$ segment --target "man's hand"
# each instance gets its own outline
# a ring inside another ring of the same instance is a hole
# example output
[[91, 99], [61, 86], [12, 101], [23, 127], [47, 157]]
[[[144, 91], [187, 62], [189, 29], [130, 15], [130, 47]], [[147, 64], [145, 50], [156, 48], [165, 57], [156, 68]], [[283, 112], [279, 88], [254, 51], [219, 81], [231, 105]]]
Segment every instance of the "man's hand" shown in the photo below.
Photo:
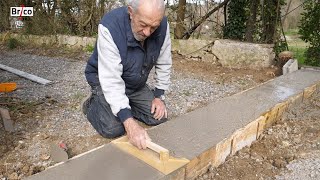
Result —
[[127, 137], [129, 138], [129, 142], [135, 146], [140, 149], [145, 149], [147, 148], [146, 143], [146, 141], [150, 141], [150, 139], [145, 129], [140, 126], [133, 118], [128, 118], [130, 119], [125, 120], [123, 124], [127, 133]]
[[152, 100], [151, 114], [155, 113], [154, 114], [154, 118], [158, 120], [160, 120], [164, 117], [167, 118], [167, 112], [166, 107], [164, 103], [161, 99], [157, 98], [154, 98], [153, 102]]

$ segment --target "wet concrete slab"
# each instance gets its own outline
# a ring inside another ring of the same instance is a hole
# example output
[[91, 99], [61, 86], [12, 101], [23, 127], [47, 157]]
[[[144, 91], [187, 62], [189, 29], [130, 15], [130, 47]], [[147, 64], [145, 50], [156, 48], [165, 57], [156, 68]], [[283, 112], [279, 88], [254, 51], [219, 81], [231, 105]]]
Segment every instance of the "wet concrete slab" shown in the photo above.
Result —
[[233, 132], [243, 127], [271, 109], [277, 104], [285, 101], [291, 97], [302, 92], [305, 88], [320, 82], [320, 71], [304, 70], [300, 70], [277, 78], [255, 88], [226, 98], [202, 108], [181, 116], [173, 120], [149, 130], [148, 131], [152, 141], [169, 150], [172, 155], [178, 157], [183, 157], [189, 159], [193, 159], [211, 147], [215, 145], [224, 139], [231, 136]]
[[[306, 70], [297, 71], [275, 79], [250, 90], [242, 92], [213, 103], [205, 107], [186, 114], [153, 128], [149, 129], [148, 132], [153, 142], [169, 150], [172, 156], [185, 158], [192, 160], [208, 149], [213, 147], [220, 142], [229, 137], [237, 130], [245, 126], [273, 108], [279, 103], [283, 102], [296, 95], [304, 91], [304, 89], [320, 82], [320, 71]], [[112, 144], [108, 144], [100, 148], [40, 173], [28, 178], [29, 180], [52, 179], [84, 180], [85, 179], [114, 179], [118, 180], [125, 179], [170, 179], [170, 176], [166, 176], [145, 163], [128, 154], [123, 152]], [[182, 174], [177, 173], [180, 178], [173, 179], [183, 179], [185, 171], [182, 169]]]
[[62, 164], [55, 167], [50, 168], [38, 174], [29, 177], [27, 180], [57, 180], [55, 179], [64, 180], [87, 180], [91, 179], [118, 180], [126, 180], [130, 179], [134, 180], [151, 179], [160, 179], [164, 177], [164, 175], [158, 171], [132, 156], [125, 153], [111, 144], [108, 144], [98, 149], [84, 155], [68, 161]]

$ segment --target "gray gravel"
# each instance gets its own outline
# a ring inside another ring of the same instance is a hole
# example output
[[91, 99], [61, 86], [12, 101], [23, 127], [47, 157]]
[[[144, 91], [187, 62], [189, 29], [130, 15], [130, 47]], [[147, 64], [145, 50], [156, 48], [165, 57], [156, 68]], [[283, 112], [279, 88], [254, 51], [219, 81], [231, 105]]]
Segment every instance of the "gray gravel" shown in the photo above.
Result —
[[[241, 89], [235, 84], [237, 83], [231, 84], [218, 84], [214, 82], [208, 80], [202, 79], [197, 78], [191, 74], [184, 74], [173, 71], [171, 79], [172, 83], [169, 90], [166, 93], [166, 103], [168, 108], [169, 116], [172, 117], [178, 116], [185, 113], [195, 109], [196, 108], [201, 107], [205, 105], [210, 102], [213, 102], [223, 97], [228, 96], [237, 92]], [[148, 83], [152, 88], [153, 80], [153, 74], [151, 71]]]
[[319, 180], [320, 178], [320, 151], [316, 151], [309, 154], [306, 154], [304, 158], [292, 161], [291, 163], [287, 165], [288, 170], [287, 170], [281, 175], [276, 177], [277, 180], [288, 180], [286, 179], [295, 180]]
[[[85, 61], [73, 61], [69, 59], [47, 57], [9, 52], [10, 53], [0, 54], [0, 63], [38, 76], [55, 82], [51, 85], [43, 86], [26, 79], [5, 71], [0, 70], [0, 82], [7, 82], [12, 81], [17, 82], [18, 86], [24, 87], [9, 94], [12, 96], [16, 96], [26, 101], [37, 101], [50, 97], [59, 103], [52, 104], [51, 112], [42, 112], [47, 114], [47, 116], [40, 117], [36, 115], [32, 118], [39, 123], [37, 127], [33, 128], [33, 132], [42, 131], [46, 131], [50, 135], [56, 135], [60, 133], [75, 136], [79, 135], [86, 136], [90, 136], [97, 133], [91, 127], [87, 120], [86, 121], [80, 112], [80, 104], [81, 100], [89, 91], [89, 87], [86, 83], [84, 73]], [[17, 124], [18, 130], [24, 130], [23, 124]], [[38, 118], [44, 118], [40, 122]], [[26, 134], [31, 131], [29, 129]]]
[[[67, 136], [90, 136], [97, 134], [80, 112], [80, 102], [86, 95], [90, 89], [86, 82], [84, 72], [86, 61], [74, 61], [70, 59], [46, 57], [42, 56], [23, 54], [16, 52], [9, 52], [0, 55], [0, 63], [38, 76], [55, 82], [51, 85], [47, 86], [40, 85], [31, 81], [8, 72], [0, 70], [0, 82], [6, 82], [13, 81], [23, 88], [17, 90], [9, 95], [15, 96], [27, 101], [35, 101], [50, 97], [59, 103], [53, 104], [51, 110], [46, 116], [42, 117], [36, 115], [32, 118], [38, 122], [37, 127], [34, 127], [33, 132], [41, 131], [45, 130], [49, 135], [56, 135], [60, 132]], [[240, 91], [242, 87], [249, 85], [242, 82], [226, 84], [220, 84], [207, 80], [197, 78], [191, 74], [182, 74], [174, 71], [171, 78], [172, 84], [170, 89], [167, 93], [167, 97], [166, 101], [170, 117], [178, 116], [210, 102], [216, 101], [221, 98]], [[253, 81], [248, 76], [247, 80], [251, 86], [255, 85]], [[151, 74], [148, 84], [153, 85], [153, 77]], [[17, 124], [18, 130], [23, 130], [23, 124]], [[39, 121], [40, 117], [43, 120]]]

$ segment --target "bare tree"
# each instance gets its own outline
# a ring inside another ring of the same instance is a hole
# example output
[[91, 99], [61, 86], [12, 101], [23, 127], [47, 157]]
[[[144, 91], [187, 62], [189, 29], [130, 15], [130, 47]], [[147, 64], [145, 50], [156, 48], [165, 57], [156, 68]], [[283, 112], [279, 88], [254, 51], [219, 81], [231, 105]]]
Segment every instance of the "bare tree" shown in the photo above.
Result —
[[184, 31], [185, 31], [184, 23], [186, 7], [186, 0], [179, 0], [177, 15], [176, 27], [175, 28], [174, 33], [175, 39], [182, 39]]
[[284, 24], [286, 18], [288, 13], [291, 6], [292, 0], [289, 0], [285, 14], [283, 17], [281, 25], [282, 24]]
[[198, 20], [198, 22], [194, 24], [191, 28], [184, 33], [182, 37], [185, 39], [189, 39], [193, 32], [204, 22], [205, 22], [207, 18], [222, 7], [227, 4], [230, 0], [225, 0], [225, 1], [221, 3], [217, 6], [215, 7], [204, 15], [204, 16], [199, 19], [201, 20]]

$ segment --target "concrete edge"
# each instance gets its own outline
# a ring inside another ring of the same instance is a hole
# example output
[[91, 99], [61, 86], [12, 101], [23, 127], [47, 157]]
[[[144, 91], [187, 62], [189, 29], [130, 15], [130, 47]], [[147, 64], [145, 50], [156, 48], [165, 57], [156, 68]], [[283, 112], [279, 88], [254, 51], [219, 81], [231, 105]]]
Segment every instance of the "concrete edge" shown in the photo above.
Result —
[[[199, 155], [193, 159], [186, 165], [180, 168], [168, 175], [160, 179], [164, 180], [193, 179], [199, 175], [206, 172], [209, 166], [217, 167], [225, 162], [226, 158], [233, 155], [244, 147], [249, 146], [260, 137], [263, 132], [277, 122], [287, 110], [305, 101], [311, 97], [315, 92], [320, 92], [320, 81], [304, 89], [303, 92], [297, 94], [291, 97], [285, 101], [277, 104], [267, 112], [263, 114], [258, 118], [254, 120], [248, 124], [244, 127], [237, 130], [229, 137], [221, 141], [217, 144], [203, 152]], [[106, 145], [103, 145], [86, 152], [70, 158], [67, 162], [74, 159], [78, 158], [91, 152], [101, 148]], [[61, 162], [49, 167], [48, 169], [61, 165], [66, 162]], [[240, 94], [249, 90], [246, 90], [236, 94]], [[259, 85], [249, 89], [251, 89], [261, 86]], [[272, 79], [264, 83], [274, 80]]]
[[[258, 139], [265, 130], [269, 128], [277, 122], [283, 115], [287, 110], [305, 101], [311, 97], [315, 93], [320, 91], [320, 81], [304, 89], [303, 92], [297, 94], [293, 96], [287, 100], [276, 105], [267, 112], [263, 114], [258, 118], [254, 120], [248, 124], [244, 127], [237, 130], [229, 137], [220, 142], [216, 145], [210, 148], [203, 152], [198, 156], [193, 159], [186, 165], [184, 170], [178, 169], [179, 173], [185, 172], [184, 178], [180, 173], [179, 176], [172, 176], [168, 178], [171, 179], [194, 179], [201, 174], [205, 173], [209, 166], [217, 167], [225, 162], [226, 158], [233, 155], [244, 147], [249, 146]], [[239, 94], [244, 92], [240, 92]]]
[[83, 153], [77, 155], [71, 158], [66, 161], [57, 163], [47, 168], [47, 169], [45, 170], [50, 169], [63, 164], [66, 163], [67, 163], [67, 162], [80, 157], [90, 153], [105, 146], [106, 145], [102, 145], [100, 146], [99, 146]]

